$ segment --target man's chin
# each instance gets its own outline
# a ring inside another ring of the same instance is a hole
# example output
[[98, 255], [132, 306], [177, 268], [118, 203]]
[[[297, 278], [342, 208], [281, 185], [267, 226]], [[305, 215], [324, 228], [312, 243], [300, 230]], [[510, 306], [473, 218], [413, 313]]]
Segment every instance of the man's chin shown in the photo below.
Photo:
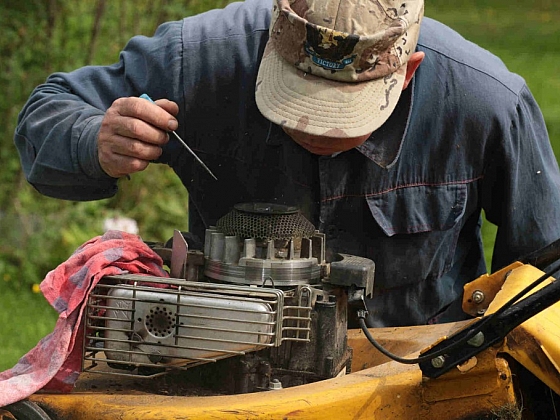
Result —
[[302, 145], [303, 149], [304, 148], [311, 153], [316, 155], [325, 156], [333, 155], [333, 154], [342, 152], [340, 150], [332, 148], [328, 148], [316, 147], [308, 145]]

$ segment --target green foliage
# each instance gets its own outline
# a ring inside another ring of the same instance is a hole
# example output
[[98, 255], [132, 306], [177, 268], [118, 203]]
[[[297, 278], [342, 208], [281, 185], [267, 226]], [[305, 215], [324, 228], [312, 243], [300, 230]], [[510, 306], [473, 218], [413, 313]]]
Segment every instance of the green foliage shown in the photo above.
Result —
[[13, 139], [17, 116], [34, 87], [43, 82], [50, 73], [57, 71], [68, 71], [90, 64], [111, 64], [117, 60], [120, 51], [131, 36], [139, 34], [150, 36], [161, 22], [177, 19], [226, 4], [225, 0], [142, 0], [113, 2], [102, 0], [82, 2], [63, 0], [37, 1], [9, 1], [0, 3], [0, 25], [3, 29], [3, 35], [0, 39], [0, 54], [3, 58], [0, 81], [3, 91], [0, 101], [0, 116], [4, 123], [0, 128], [0, 157], [3, 163], [0, 174], [0, 234], [4, 240], [0, 243], [0, 277], [5, 278], [5, 286], [17, 290], [27, 290], [41, 281], [47, 272], [66, 259], [83, 242], [103, 233], [103, 220], [108, 217], [123, 216], [135, 219], [140, 227], [140, 235], [146, 239], [164, 241], [170, 237], [174, 228], [187, 229], [188, 196], [182, 184], [170, 169], [164, 166], [152, 165], [145, 172], [133, 175], [130, 181], [123, 181], [119, 192], [114, 198], [93, 202], [71, 202], [52, 199], [42, 196], [26, 183], [21, 170]]

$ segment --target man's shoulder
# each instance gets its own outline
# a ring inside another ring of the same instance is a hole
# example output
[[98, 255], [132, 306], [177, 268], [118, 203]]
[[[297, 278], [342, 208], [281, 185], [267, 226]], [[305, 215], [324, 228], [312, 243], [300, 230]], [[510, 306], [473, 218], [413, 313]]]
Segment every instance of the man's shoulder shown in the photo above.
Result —
[[426, 17], [423, 21], [418, 46], [419, 50], [424, 51], [434, 66], [434, 71], [438, 68], [456, 72], [456, 75], [468, 74], [469, 84], [473, 82], [472, 77], [477, 78], [481, 85], [490, 84], [499, 84], [516, 95], [525, 85], [523, 78], [509, 70], [500, 58], [478, 45], [466, 39], [454, 30], [440, 22]]
[[215, 9], [190, 17], [183, 19], [184, 34], [188, 37], [205, 39], [229, 38], [239, 36], [246, 36], [253, 32], [268, 32], [272, 5], [272, 0], [246, 0], [239, 2], [233, 2], [221, 9]]

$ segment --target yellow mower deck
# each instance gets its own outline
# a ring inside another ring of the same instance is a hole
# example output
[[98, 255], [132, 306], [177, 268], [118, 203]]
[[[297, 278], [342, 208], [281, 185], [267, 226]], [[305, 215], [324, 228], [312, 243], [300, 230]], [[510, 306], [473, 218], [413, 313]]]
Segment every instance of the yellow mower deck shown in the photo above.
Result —
[[[518, 365], [555, 393], [560, 395], [560, 304], [555, 304], [512, 331], [502, 343], [483, 351], [463, 365], [435, 379], [424, 378], [417, 364], [407, 365], [390, 361], [373, 348], [360, 330], [349, 330], [348, 345], [353, 348], [352, 373], [341, 377], [286, 389], [239, 395], [169, 395], [169, 390], [164, 387], [159, 388], [142, 380], [83, 374], [74, 392], [66, 395], [36, 394], [29, 398], [41, 407], [54, 419], [230, 419], [324, 419], [440, 419], [513, 418], [523, 412], [526, 419], [529, 414], [524, 407], [523, 388], [532, 384], [518, 382], [513, 368]], [[426, 326], [374, 329], [370, 330], [373, 336], [391, 352], [411, 357], [471, 322], [465, 322]], [[519, 264], [511, 267], [506, 281], [487, 311], [492, 312], [509, 298], [541, 275], [541, 271], [531, 266]], [[496, 275], [505, 277], [504, 272]]]

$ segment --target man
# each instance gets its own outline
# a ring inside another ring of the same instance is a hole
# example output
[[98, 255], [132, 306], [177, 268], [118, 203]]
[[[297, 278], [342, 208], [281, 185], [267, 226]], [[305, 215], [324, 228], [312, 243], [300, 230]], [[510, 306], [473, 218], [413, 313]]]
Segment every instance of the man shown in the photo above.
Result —
[[[106, 67], [86, 67], [67, 74], [54, 74], [34, 91], [20, 116], [15, 138], [29, 182], [45, 195], [74, 200], [100, 199], [116, 194], [118, 178], [143, 170], [152, 161], [169, 164], [189, 191], [190, 230], [199, 236], [238, 202], [259, 201], [296, 205], [327, 237], [328, 250], [369, 257], [377, 263], [373, 298], [369, 303], [369, 325], [412, 325], [461, 319], [460, 302], [463, 284], [486, 272], [480, 236], [481, 208], [498, 227], [493, 264], [496, 269], [560, 237], [560, 176], [540, 111], [522, 78], [509, 72], [498, 58], [463, 39], [449, 28], [423, 16], [423, 1], [365, 0], [274, 0], [272, 15], [269, 0], [248, 0], [228, 7], [161, 26], [153, 38], [134, 37], [124, 49], [117, 64]], [[169, 140], [167, 130], [177, 130], [219, 179], [215, 181], [175, 140]], [[158, 106], [138, 97], [143, 93], [150, 94]]]

